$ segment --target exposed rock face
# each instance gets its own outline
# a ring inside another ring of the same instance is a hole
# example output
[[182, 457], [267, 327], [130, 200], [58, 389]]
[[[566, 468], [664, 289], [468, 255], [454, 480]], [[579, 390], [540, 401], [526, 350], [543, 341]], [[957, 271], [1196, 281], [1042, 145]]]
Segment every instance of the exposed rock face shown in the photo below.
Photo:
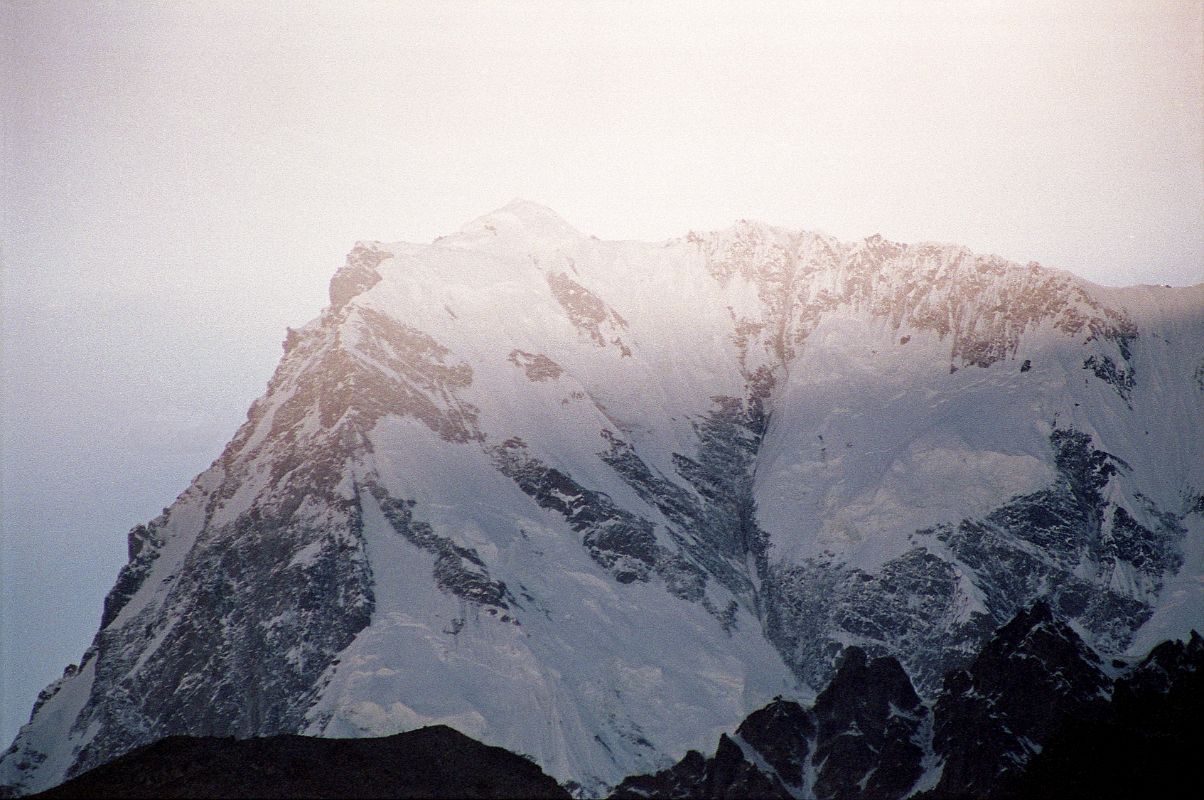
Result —
[[776, 777], [761, 770], [746, 758], [741, 747], [725, 734], [722, 734], [714, 757], [705, 760], [695, 751], [690, 751], [684, 759], [676, 765], [653, 776], [636, 776], [626, 779], [616, 790], [611, 798], [772, 798], [776, 800], [787, 800], [793, 796]]
[[[1150, 617], [1166, 577], [1182, 567], [1181, 543], [1186, 532], [1178, 516], [1146, 507], [1143, 517], [1152, 520], [1150, 527], [1140, 524], [1124, 506], [1105, 498], [1106, 487], [1130, 466], [1093, 446], [1090, 437], [1080, 431], [1055, 429], [1049, 437], [1058, 479], [1046, 489], [1016, 497], [984, 517], [917, 531], [910, 539], [916, 546], [884, 564], [877, 575], [813, 560], [783, 569], [771, 584], [769, 634], [814, 683], [824, 678], [824, 655], [837, 649], [841, 631], [861, 637], [880, 651], [892, 652], [885, 642], [912, 642], [900, 655], [930, 695], [947, 667], [964, 661], [965, 647], [1036, 599], [1047, 596], [1064, 617], [1077, 620], [1095, 634], [1095, 641], [1111, 652], [1122, 652], [1134, 630]], [[950, 625], [967, 600], [962, 576], [973, 571], [975, 591], [985, 595], [984, 609]], [[955, 559], [934, 554], [936, 539]], [[1118, 585], [1117, 574], [1125, 575], [1124, 584]]]
[[1139, 797], [1182, 798], [1194, 797], [1198, 789], [1189, 776], [1204, 744], [1204, 730], [1199, 723], [1204, 713], [1204, 641], [1194, 630], [1189, 642], [1167, 642], [1154, 649], [1145, 660], [1115, 683], [1112, 704], [1096, 719], [1070, 719], [1034, 758], [1021, 777], [998, 793], [1002, 797], [1031, 798], [1121, 798]]
[[565, 370], [545, 355], [527, 353], [520, 350], [513, 350], [509, 355], [510, 362], [524, 371], [529, 380], [536, 382], [548, 381], [557, 379]]
[[520, 439], [509, 439], [494, 451], [498, 470], [512, 479], [543, 508], [552, 510], [562, 515], [574, 530], [582, 533], [582, 543], [596, 562], [609, 571], [621, 584], [648, 580], [663, 555], [655, 540], [654, 524], [619, 507], [606, 495], [582, 487], [567, 475], [528, 455], [526, 444]]
[[[1203, 603], [1199, 538], [1204, 532], [1204, 407], [1197, 374], [1204, 345], [1204, 288], [1107, 290], [1033, 264], [1022, 266], [948, 246], [895, 244], [876, 236], [854, 244], [752, 223], [654, 244], [602, 242], [578, 233], [547, 210], [519, 201], [429, 245], [361, 243], [331, 281], [331, 304], [314, 323], [288, 333], [280, 366], [223, 455], [160, 517], [131, 532], [129, 558], [105, 604], [102, 627], [82, 662], [45, 691], [32, 720], [0, 762], [0, 785], [30, 793], [164, 735], [259, 736], [287, 733], [369, 737], [440, 723], [525, 754], [587, 795], [602, 795], [628, 774], [663, 775], [667, 786], [856, 797], [934, 787], [935, 759], [957, 760], [952, 740], [932, 750], [938, 695], [973, 719], [977, 695], [943, 691], [946, 672], [988, 681], [973, 659], [996, 629], [1036, 601], [1048, 603], [1051, 632], [1071, 623], [1107, 659], [1175, 634]], [[663, 773], [681, 753], [710, 744], [747, 717], [715, 759], [694, 758]], [[809, 697], [831, 682], [812, 710], [782, 703], [748, 717], [775, 697]], [[952, 766], [941, 791], [969, 790], [981, 777]], [[995, 775], [1022, 753], [996, 753]]]
[[892, 658], [879, 658], [867, 663], [864, 652], [855, 647], [846, 650], [841, 664], [828, 687], [818, 697], [814, 708], [818, 729], [814, 759], [818, 766], [814, 790], [816, 797], [844, 800], [858, 798], [903, 797], [923, 773], [923, 733], [928, 714], [898, 661]]
[[395, 532], [405, 538], [417, 547], [434, 555], [435, 561], [432, 573], [437, 588], [478, 605], [507, 609], [514, 600], [504, 583], [491, 579], [487, 567], [475, 549], [458, 545], [450, 538], [436, 534], [428, 523], [415, 520], [411, 511], [415, 501], [400, 501], [389, 497], [383, 489], [375, 485], [370, 488], [379, 504], [381, 511]]
[[632, 353], [617, 334], [628, 327], [626, 321], [589, 290], [563, 273], [549, 273], [547, 280], [552, 294], [568, 316], [571, 323], [599, 347], [616, 346], [624, 357]]
[[[765, 311], [764, 327], [771, 335], [773, 354], [787, 362], [826, 314], [845, 305], [868, 310], [889, 320], [893, 328], [931, 331], [951, 339], [950, 365], [986, 367], [1017, 354], [1022, 335], [1033, 326], [1047, 324], [1069, 335], [1086, 334], [1091, 340], [1102, 339], [1114, 344], [1124, 364], [1128, 362], [1138, 329], [1123, 311], [1105, 307], [1068, 276], [1053, 274], [1032, 263], [1022, 268], [993, 256], [978, 256], [962, 248], [928, 245], [910, 247], [873, 236], [850, 250], [834, 240], [812, 234], [795, 234], [742, 222], [724, 239], [691, 234], [691, 239], [705, 255], [711, 275], [724, 286], [737, 276], [756, 286]], [[893, 265], [889, 276], [881, 270], [884, 263]], [[745, 320], [745, 325], [757, 325], [757, 321]]]
[[329, 294], [332, 309], [338, 311], [355, 297], [369, 289], [382, 279], [376, 269], [384, 259], [390, 258], [392, 254], [380, 249], [376, 246], [359, 243], [348, 256], [345, 265], [337, 271], [330, 283]]
[[671, 798], [675, 800], [686, 800], [705, 797], [704, 792], [712, 766], [712, 760], [704, 757], [698, 751], [690, 750], [677, 764], [652, 775], [640, 775], [627, 777], [615, 790], [611, 797], [615, 800], [632, 800], [636, 798]]
[[735, 741], [723, 734], [714, 758], [704, 759], [693, 751], [674, 767], [652, 776], [632, 776], [616, 789], [614, 797], [660, 797], [735, 798], [739, 797], [898, 798], [906, 796], [922, 775], [927, 713], [898, 662], [886, 657], [867, 663], [865, 653], [858, 648], [848, 648], [830, 685], [819, 695], [813, 709], [807, 710], [793, 702], [779, 699], [750, 715], [738, 728]]
[[791, 787], [804, 787], [807, 776], [806, 765], [814, 744], [816, 729], [815, 716], [794, 702], [777, 698], [768, 705], [754, 712], [742, 722], [736, 733], [738, 737], [752, 747], [776, 773], [784, 784]]
[[941, 779], [934, 796], [986, 796], [1019, 771], [1069, 719], [1089, 720], [1101, 717], [1111, 684], [1099, 667], [1097, 657], [1068, 626], [1055, 620], [1047, 603], [1039, 603], [1004, 626], [968, 668], [947, 674], [943, 692], [935, 707], [934, 750], [945, 761]]

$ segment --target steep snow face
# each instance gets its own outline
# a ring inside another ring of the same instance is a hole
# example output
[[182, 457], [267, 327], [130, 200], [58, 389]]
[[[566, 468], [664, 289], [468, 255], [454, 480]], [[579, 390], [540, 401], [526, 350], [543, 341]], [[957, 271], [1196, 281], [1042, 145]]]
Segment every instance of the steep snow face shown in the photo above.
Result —
[[171, 733], [247, 736], [299, 731], [336, 737], [387, 734], [437, 722], [534, 757], [548, 772], [597, 793], [629, 774], [652, 772], [710, 741], [778, 694], [810, 701], [848, 645], [900, 660], [926, 698], [1005, 621], [1039, 597], [1099, 650], [1116, 654], [1153, 636], [1180, 635], [1204, 613], [1200, 538], [1204, 535], [1204, 288], [1105, 290], [1035, 265], [1019, 266], [950, 246], [895, 244], [875, 236], [856, 244], [750, 223], [658, 243], [605, 242], [580, 234], [547, 209], [519, 200], [429, 245], [359, 243], [331, 282], [331, 305], [312, 324], [288, 334], [277, 373], [224, 454], [158, 519], [131, 532], [130, 553], [82, 666], [55, 684], [0, 764], [0, 784], [32, 792], [148, 741]]

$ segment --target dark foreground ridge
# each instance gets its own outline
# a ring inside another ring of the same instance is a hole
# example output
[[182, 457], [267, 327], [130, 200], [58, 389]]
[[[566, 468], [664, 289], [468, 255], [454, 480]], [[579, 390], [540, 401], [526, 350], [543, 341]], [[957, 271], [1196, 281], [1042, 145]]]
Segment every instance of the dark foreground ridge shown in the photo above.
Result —
[[484, 745], [446, 726], [434, 726], [382, 738], [328, 739], [291, 735], [249, 739], [173, 736], [136, 750], [34, 797], [50, 798], [569, 798], [568, 794], [535, 764], [504, 749]]
[[[1204, 744], [1204, 638], [1165, 642], [1137, 663], [1112, 662], [1111, 669], [1042, 601], [1024, 610], [997, 631], [966, 668], [949, 671], [935, 701], [923, 701], [898, 659], [872, 656], [859, 647], [847, 647], [833, 678], [810, 709], [781, 697], [749, 715], [731, 735], [722, 734], [711, 758], [691, 750], [680, 762], [655, 774], [630, 776], [614, 789], [612, 798], [764, 798], [834, 800], [1032, 800], [1036, 798], [1195, 798], [1200, 786], [1186, 781]], [[442, 725], [382, 738], [328, 739], [289, 735], [250, 739], [171, 737], [132, 752], [35, 797], [144, 798], [566, 798], [571, 796], [533, 762], [501, 748], [487, 746]]]

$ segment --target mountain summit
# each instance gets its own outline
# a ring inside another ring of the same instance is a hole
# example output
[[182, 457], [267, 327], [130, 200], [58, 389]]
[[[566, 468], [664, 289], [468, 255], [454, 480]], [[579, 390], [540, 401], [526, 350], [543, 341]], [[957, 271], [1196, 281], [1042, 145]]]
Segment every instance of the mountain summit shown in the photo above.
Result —
[[566, 242], [581, 238], [581, 234], [552, 210], [536, 203], [516, 198], [506, 205], [467, 224], [461, 228], [459, 237], [444, 237], [439, 241], [450, 247], [457, 238], [462, 239], [461, 244], [480, 243], [495, 239], [510, 245], [529, 246], [534, 242], [542, 242], [546, 246], [554, 242]]
[[854, 243], [750, 222], [653, 244], [603, 241], [579, 233], [549, 210], [518, 200], [430, 244], [359, 242], [330, 282], [330, 304], [314, 322], [287, 334], [280, 366], [226, 450], [161, 516], [130, 531], [128, 560], [105, 602], [101, 628], [82, 660], [42, 693], [29, 723], [0, 762], [0, 784], [17, 793], [37, 791], [165, 735], [367, 737], [441, 725], [530, 756], [551, 775], [596, 796], [630, 775], [655, 773], [716, 739], [776, 696], [811, 703], [840, 667], [852, 677], [890, 657], [925, 702], [939, 694], [945, 673], [965, 668], [997, 629], [1035, 602], [1102, 656], [1121, 657], [1183, 634], [1204, 615], [1204, 287], [1107, 289], [1034, 264], [1020, 265], [952, 246], [895, 243], [876, 236]]

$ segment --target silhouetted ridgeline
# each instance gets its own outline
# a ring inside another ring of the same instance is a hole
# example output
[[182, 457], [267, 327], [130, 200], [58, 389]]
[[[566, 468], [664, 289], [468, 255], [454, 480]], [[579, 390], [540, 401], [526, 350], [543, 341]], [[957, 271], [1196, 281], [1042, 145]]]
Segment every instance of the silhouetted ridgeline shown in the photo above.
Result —
[[[692, 750], [676, 765], [655, 774], [628, 777], [613, 791], [613, 798], [815, 798], [822, 800], [954, 799], [1195, 797], [1185, 782], [1193, 758], [1204, 749], [1204, 640], [1195, 632], [1188, 642], [1166, 641], [1134, 666], [1115, 661], [1109, 670], [1072, 630], [1038, 602], [1000, 629], [966, 668], [948, 672], [936, 701], [923, 702], [900, 663], [892, 657], [870, 658], [862, 648], [848, 647], [832, 680], [810, 709], [780, 697], [747, 717], [732, 735], [723, 734], [712, 758]], [[35, 797], [222, 798], [281, 797], [550, 798], [570, 795], [535, 764], [502, 748], [486, 746], [443, 725], [382, 738], [341, 739], [283, 736], [250, 739], [170, 737], [132, 752]]]
[[535, 764], [502, 748], [486, 746], [445, 726], [433, 726], [388, 737], [355, 739], [326, 739], [291, 735], [246, 739], [173, 736], [139, 749], [34, 797], [45, 798], [500, 798], [566, 798], [570, 796]]

